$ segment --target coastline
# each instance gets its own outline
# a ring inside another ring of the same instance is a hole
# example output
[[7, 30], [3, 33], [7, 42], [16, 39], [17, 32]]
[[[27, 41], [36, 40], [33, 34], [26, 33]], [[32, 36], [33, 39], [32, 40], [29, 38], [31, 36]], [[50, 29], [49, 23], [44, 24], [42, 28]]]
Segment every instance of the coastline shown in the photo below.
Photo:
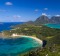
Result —
[[36, 37], [31, 36], [27, 36], [23, 35], [25, 36], [20, 36], [22, 37], [26, 38], [24, 37], [29, 38], [31, 38], [39, 42], [40, 44], [43, 43], [42, 40], [41, 40]]
[[27, 38], [31, 38], [35, 40], [42, 45], [43, 45], [43, 41], [39, 39], [36, 37], [31, 36], [21, 35], [17, 35], [15, 36], [10, 36], [13, 38], [21, 38], [19, 37]]
[[41, 40], [36, 37], [23, 35], [14, 35], [8, 36], [4, 36], [3, 33], [0, 33], [0, 38], [6, 39], [10, 39], [13, 38], [11, 39], [23, 37], [24, 38], [31, 38], [37, 41], [41, 44], [43, 44], [42, 40]]

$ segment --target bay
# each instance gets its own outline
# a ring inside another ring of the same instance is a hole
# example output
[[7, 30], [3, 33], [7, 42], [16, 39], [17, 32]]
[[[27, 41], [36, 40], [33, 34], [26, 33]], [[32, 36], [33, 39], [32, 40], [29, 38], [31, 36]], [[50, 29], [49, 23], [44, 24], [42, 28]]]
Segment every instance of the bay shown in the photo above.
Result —
[[45, 26], [52, 28], [59, 29], [60, 29], [60, 24], [45, 24]]

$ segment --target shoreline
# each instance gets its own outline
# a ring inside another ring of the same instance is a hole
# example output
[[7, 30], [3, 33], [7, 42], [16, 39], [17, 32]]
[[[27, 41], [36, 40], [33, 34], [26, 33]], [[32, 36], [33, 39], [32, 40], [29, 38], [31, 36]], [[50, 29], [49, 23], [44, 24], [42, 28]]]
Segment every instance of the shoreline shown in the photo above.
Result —
[[[10, 36], [6, 36], [0, 35], [0, 38], [5, 39], [10, 39], [21, 38], [19, 37], [23, 38], [21, 37], [26, 38], [31, 38], [37, 41], [41, 44], [43, 44], [42, 40], [41, 40], [36, 37], [23, 35], [19, 35], [13, 36], [14, 35]], [[1, 32], [0, 34], [2, 34]]]
[[21, 35], [17, 35], [15, 36], [10, 36], [13, 38], [21, 38], [19, 37], [27, 38], [31, 38], [35, 40], [42, 45], [43, 45], [43, 41], [39, 39], [36, 37], [31, 36]]

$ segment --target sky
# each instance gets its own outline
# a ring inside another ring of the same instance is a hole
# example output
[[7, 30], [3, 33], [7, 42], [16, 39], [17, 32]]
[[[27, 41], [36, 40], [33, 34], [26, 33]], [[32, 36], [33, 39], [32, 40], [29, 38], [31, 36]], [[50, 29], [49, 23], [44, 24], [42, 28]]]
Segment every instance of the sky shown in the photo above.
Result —
[[44, 15], [48, 16], [49, 18], [55, 15], [60, 16], [60, 0], [0, 0], [0, 22], [20, 22], [33, 21], [35, 20], [43, 14]]

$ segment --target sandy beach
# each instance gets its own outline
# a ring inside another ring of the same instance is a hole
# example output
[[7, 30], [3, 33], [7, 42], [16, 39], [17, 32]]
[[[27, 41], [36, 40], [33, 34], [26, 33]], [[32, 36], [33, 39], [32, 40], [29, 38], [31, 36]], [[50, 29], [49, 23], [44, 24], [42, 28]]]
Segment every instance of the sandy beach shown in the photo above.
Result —
[[31, 36], [21, 35], [17, 35], [15, 36], [11, 36], [12, 38], [16, 38], [25, 37], [23, 38], [27, 37], [25, 38], [31, 38], [35, 40], [41, 44], [43, 44], [42, 40], [41, 40], [36, 37]]
[[42, 40], [41, 40], [36, 37], [31, 36], [21, 35], [14, 34], [10, 36], [4, 36], [1, 32], [0, 34], [0, 38], [8, 38], [8, 39], [12, 38], [16, 38], [25, 37], [23, 38], [27, 37], [25, 38], [31, 38], [37, 41], [41, 44], [43, 43]]

